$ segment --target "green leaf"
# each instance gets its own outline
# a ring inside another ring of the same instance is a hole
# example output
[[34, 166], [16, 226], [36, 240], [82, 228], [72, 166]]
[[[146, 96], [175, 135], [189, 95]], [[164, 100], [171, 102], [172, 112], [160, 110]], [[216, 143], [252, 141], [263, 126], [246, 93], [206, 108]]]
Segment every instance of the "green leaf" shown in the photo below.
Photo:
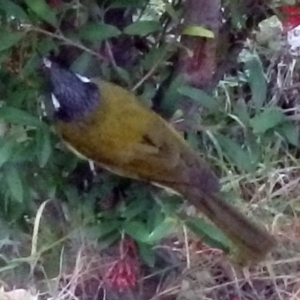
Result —
[[143, 20], [145, 21], [138, 21], [134, 23], [131, 24], [124, 29], [124, 33], [128, 34], [129, 35], [134, 35], [145, 36], [154, 32], [160, 31], [162, 28], [161, 24], [157, 21], [149, 21]]
[[245, 138], [247, 147], [249, 151], [249, 154], [254, 165], [257, 165], [259, 162], [262, 156], [262, 153], [261, 148], [256, 139], [258, 138], [249, 130], [247, 130], [245, 134]]
[[130, 203], [126, 208], [123, 213], [124, 219], [125, 217], [128, 221], [145, 212], [146, 211], [147, 211], [148, 204], [146, 199], [144, 199], [138, 198], [140, 199], [135, 199], [132, 201]]
[[0, 34], [1, 38], [0, 47], [0, 51], [2, 51], [10, 48], [17, 44], [22, 38], [24, 35], [24, 33], [15, 31], [16, 32], [5, 30], [2, 28], [0, 28]]
[[57, 23], [56, 15], [49, 5], [43, 0], [24, 0], [28, 7], [35, 13], [43, 20], [56, 27]]
[[210, 140], [212, 142], [222, 164], [223, 166], [224, 162], [223, 151], [216, 137], [211, 131], [207, 131], [206, 133]]
[[39, 66], [40, 66], [41, 60], [40, 56], [36, 53], [33, 53], [33, 54], [26, 62], [21, 71], [22, 73], [22, 77], [23, 75], [25, 79], [26, 78], [28, 77], [32, 74], [36, 74], [36, 72]]
[[162, 238], [173, 232], [176, 225], [176, 221], [175, 220], [170, 218], [166, 218], [163, 222], [156, 227], [149, 235], [147, 241], [150, 243], [155, 243], [159, 242]]
[[230, 16], [229, 20], [228, 20], [231, 27], [234, 31], [237, 30], [244, 30], [245, 28], [247, 19], [241, 9], [241, 6], [239, 1], [230, 1], [230, 4], [227, 8], [229, 9], [228, 14]]
[[3, 145], [0, 148], [0, 167], [11, 158], [11, 157], [14, 152], [13, 150], [15, 147], [16, 142], [13, 140], [5, 140]]
[[252, 58], [248, 60], [245, 62], [245, 66], [249, 73], [249, 75], [248, 79], [251, 90], [252, 96], [252, 100], [255, 104], [256, 108], [256, 111], [259, 111], [262, 107], [266, 100], [267, 88], [266, 78], [265, 78], [263, 69], [262, 65], [260, 61], [257, 57], [252, 57]]
[[72, 71], [73, 71], [80, 74], [84, 74], [87, 69], [88, 71], [88, 67], [90, 66], [92, 59], [91, 54], [87, 53], [88, 52], [84, 52], [80, 55], [79, 55], [77, 59], [72, 63], [71, 67]]
[[116, 66], [115, 68], [114, 66], [114, 72], [115, 70], [119, 77], [120, 78], [128, 85], [126, 86], [131, 86], [132, 84], [132, 76], [130, 76], [129, 72], [126, 70], [120, 67]]
[[117, 222], [113, 220], [103, 220], [105, 221], [101, 221], [99, 225], [95, 226], [88, 227], [84, 229], [84, 236], [90, 239], [105, 239], [105, 236], [107, 236], [113, 233], [118, 232], [118, 227], [120, 226], [119, 222]]
[[28, 17], [24, 10], [18, 5], [11, 1], [7, 0], [1, 0], [0, 5], [0, 11], [4, 11], [6, 13], [7, 17], [14, 17], [20, 20], [24, 20], [22, 21], [28, 20]]
[[190, 25], [192, 26], [187, 26], [183, 29], [182, 34], [185, 35], [194, 36], [210, 38], [214, 38], [215, 36], [213, 32], [212, 31], [205, 28], [201, 26], [200, 26]]
[[155, 253], [151, 246], [146, 244], [140, 243], [138, 243], [139, 255], [140, 253], [141, 258], [145, 261], [148, 266], [153, 267], [154, 267], [155, 263]]
[[64, 186], [64, 187], [63, 191], [65, 195], [69, 202], [73, 205], [77, 205], [78, 206], [80, 202], [81, 204], [81, 199], [79, 194], [78, 191], [74, 185], [67, 185], [69, 186]]
[[111, 245], [115, 244], [116, 242], [120, 240], [120, 233], [118, 232], [111, 232], [111, 233], [107, 235], [100, 239], [99, 246], [97, 248], [100, 250], [108, 249]]
[[231, 244], [231, 243], [227, 237], [220, 230], [214, 226], [209, 224], [203, 220], [195, 217], [189, 217], [185, 222], [186, 226], [201, 238], [204, 242], [212, 247], [216, 247], [226, 252], [230, 252], [229, 251]]
[[50, 157], [52, 150], [50, 138], [50, 134], [48, 130], [44, 130], [42, 129], [37, 131], [37, 136], [36, 143], [37, 141], [37, 146], [36, 148], [38, 161], [41, 168], [45, 167]]
[[142, 242], [146, 242], [149, 235], [149, 231], [146, 228], [144, 223], [136, 221], [129, 221], [124, 224], [124, 231], [133, 238], [138, 241]]
[[214, 112], [219, 110], [219, 105], [216, 100], [207, 94], [203, 91], [199, 89], [193, 87], [187, 86], [181, 86], [180, 88], [179, 86], [178, 92], [182, 95], [190, 98], [203, 106], [207, 108], [211, 111]]
[[179, 24], [180, 21], [179, 14], [174, 8], [173, 5], [172, 5], [167, 1], [169, 0], [163, 0], [164, 4], [164, 8], [165, 10], [169, 15], [175, 23]]
[[271, 108], [267, 108], [262, 112], [253, 117], [250, 121], [250, 124], [253, 129], [253, 132], [257, 134], [265, 133], [266, 131], [275, 127], [280, 124], [281, 124], [286, 120], [285, 116], [281, 110], [273, 107], [269, 107]]
[[12, 197], [17, 201], [21, 203], [22, 201], [23, 203], [23, 187], [21, 179], [19, 175], [19, 173], [16, 167], [12, 165], [11, 165], [5, 169], [6, 173], [5, 176], [6, 182], [7, 184]]
[[4, 106], [0, 108], [0, 120], [14, 124], [25, 125], [29, 126], [40, 127], [44, 126], [44, 125], [37, 117], [33, 116], [26, 112], [16, 108]]
[[80, 30], [79, 35], [81, 38], [87, 41], [94, 42], [98, 42], [106, 40], [110, 38], [115, 37], [121, 34], [121, 31], [116, 27], [108, 24], [100, 23], [88, 23]]
[[249, 117], [248, 107], [244, 99], [240, 99], [235, 103], [234, 104], [234, 111], [235, 113], [243, 124], [246, 125], [248, 125], [250, 121], [250, 115]]
[[61, 183], [61, 178], [58, 178], [57, 174], [56, 174], [48, 169], [47, 172], [39, 172], [35, 178], [33, 187], [32, 185], [30, 189], [30, 190], [32, 194], [36, 199], [45, 198], [52, 199], [56, 198], [57, 189], [58, 187]]
[[152, 47], [149, 51], [149, 52], [144, 55], [144, 58], [141, 63], [142, 63], [143, 68], [146, 70], [149, 70], [154, 67], [152, 66], [163, 59], [167, 59], [168, 48], [167, 45], [163, 45], [159, 47]]
[[257, 163], [251, 156], [247, 150], [247, 149], [244, 150], [240, 145], [227, 137], [220, 134], [215, 135], [215, 136], [218, 142], [218, 143], [227, 157], [236, 164], [239, 169], [248, 172], [252, 172], [254, 171], [257, 164]]
[[[182, 204], [182, 196], [175, 194], [162, 194], [160, 195], [155, 195], [154, 197], [157, 203], [159, 203], [159, 212], [160, 218], [159, 216], [158, 220], [161, 220], [156, 223], [155, 222], [155, 227], [162, 223], [165, 219], [165, 215], [170, 216], [174, 215], [178, 209]], [[151, 216], [150, 214], [149, 217], [153, 216], [151, 212]]]
[[182, 97], [179, 92], [179, 87], [183, 86], [183, 82], [184, 82], [181, 75], [177, 75], [176, 77], [170, 78], [170, 80], [166, 81], [160, 89], [158, 94], [156, 96], [158, 95], [158, 106], [160, 113], [163, 117], [167, 119], [171, 118], [178, 107], [178, 103], [182, 98]]
[[39, 56], [39, 59], [41, 55], [46, 55], [52, 51], [57, 52], [58, 52], [59, 46], [59, 45], [53, 38], [49, 37], [44, 37], [42, 40], [41, 39], [37, 45], [37, 50], [38, 52], [34, 54]]
[[22, 163], [34, 160], [36, 159], [35, 152], [36, 146], [34, 142], [35, 141], [27, 141], [26, 143], [22, 143], [22, 145], [16, 145], [16, 146], [13, 153], [12, 160], [15, 163]]
[[291, 122], [286, 122], [281, 125], [277, 127], [276, 128], [276, 129], [280, 135], [284, 137], [289, 143], [297, 147], [299, 147], [299, 127], [295, 124]]

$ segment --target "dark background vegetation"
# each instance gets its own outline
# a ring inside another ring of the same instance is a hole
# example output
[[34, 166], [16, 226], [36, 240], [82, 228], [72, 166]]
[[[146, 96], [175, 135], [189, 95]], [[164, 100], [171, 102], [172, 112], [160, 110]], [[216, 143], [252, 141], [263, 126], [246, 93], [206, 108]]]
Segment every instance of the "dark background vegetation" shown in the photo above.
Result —
[[[139, 95], [140, 99], [173, 124], [194, 148], [199, 150], [220, 176], [226, 198], [252, 217], [270, 228], [283, 215], [295, 233], [294, 222], [297, 212], [298, 157], [299, 153], [297, 61], [280, 42], [280, 30], [268, 39], [262, 39], [261, 31], [273, 25], [260, 25], [276, 16], [280, 19], [286, 18], [279, 8], [283, 3], [259, 0], [230, 1], [202, 0], [171, 1], [127, 0], [88, 1], [80, 0], [1, 0], [0, 5], [0, 228], [0, 277], [11, 287], [35, 286], [58, 299], [73, 299], [61, 294], [61, 286], [70, 288], [70, 276], [80, 269], [74, 262], [82, 261], [82, 266], [97, 266], [97, 272], [92, 276], [103, 291], [94, 299], [102, 299], [106, 276], [109, 272], [102, 262], [124, 262], [120, 248], [124, 247], [133, 277], [129, 284], [139, 282], [144, 291], [135, 299], [154, 299], [157, 288], [164, 295], [180, 295], [182, 278], [178, 274], [194, 265], [193, 256], [218, 247], [227, 253], [231, 246], [224, 236], [189, 207], [183, 206], [181, 199], [146, 184], [118, 177], [98, 168], [94, 176], [88, 164], [68, 151], [61, 143], [45, 114], [44, 102], [46, 90], [40, 70], [41, 56], [53, 53], [74, 71], [87, 76], [98, 76], [121, 85]], [[91, 277], [78, 275], [85, 287], [75, 286], [73, 293], [82, 299], [93, 299], [89, 294], [97, 295]], [[238, 292], [234, 288], [225, 295], [207, 291], [207, 299], [230, 299], [237, 294], [242, 300], [244, 293], [255, 293], [249, 287]], [[265, 286], [251, 285], [257, 294], [254, 299], [278, 299], [265, 295]], [[216, 264], [224, 273], [224, 265], [220, 263], [220, 253], [217, 249]], [[280, 223], [277, 228], [274, 233], [280, 235], [282, 228]], [[207, 257], [201, 259], [197, 256], [198, 262], [207, 263]], [[229, 275], [221, 278], [226, 282], [232, 280]], [[56, 283], [55, 288], [48, 288], [52, 281]], [[278, 44], [270, 46], [276, 36]], [[200, 287], [207, 288], [204, 278]], [[189, 293], [196, 288], [188, 285]], [[120, 297], [112, 293], [109, 299]], [[109, 277], [109, 283], [117, 283]], [[147, 275], [151, 280], [141, 279]]]

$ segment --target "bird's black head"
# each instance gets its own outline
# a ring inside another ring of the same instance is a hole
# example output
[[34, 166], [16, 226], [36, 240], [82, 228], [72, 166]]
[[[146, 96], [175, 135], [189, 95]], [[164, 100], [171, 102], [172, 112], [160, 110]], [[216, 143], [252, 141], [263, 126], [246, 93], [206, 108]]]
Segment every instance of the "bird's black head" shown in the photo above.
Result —
[[57, 118], [67, 122], [70, 121], [80, 120], [93, 110], [98, 104], [100, 100], [100, 91], [98, 86], [87, 78], [81, 76], [69, 70], [53, 60], [47, 58], [43, 58], [43, 72], [48, 82], [52, 100], [55, 108], [56, 113], [55, 114]]

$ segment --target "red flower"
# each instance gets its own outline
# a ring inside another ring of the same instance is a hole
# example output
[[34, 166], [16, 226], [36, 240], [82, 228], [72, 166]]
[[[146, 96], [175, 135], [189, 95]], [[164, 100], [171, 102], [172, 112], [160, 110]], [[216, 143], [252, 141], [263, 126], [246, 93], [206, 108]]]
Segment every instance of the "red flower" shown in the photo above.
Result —
[[124, 257], [116, 261], [113, 265], [108, 271], [106, 275], [106, 280], [108, 284], [112, 287], [116, 288], [120, 291], [122, 291], [127, 288], [131, 288], [135, 286], [137, 281], [137, 273], [136, 262], [132, 259], [128, 257]]
[[137, 282], [138, 273], [137, 250], [134, 241], [130, 238], [123, 238], [120, 242], [120, 258], [115, 261], [106, 273], [105, 278], [106, 282], [112, 287], [122, 291], [127, 288], [131, 288], [135, 286]]
[[284, 30], [287, 31], [291, 30], [300, 25], [300, 7], [298, 6], [284, 6], [280, 7], [280, 9], [286, 16], [282, 23], [283, 25]]

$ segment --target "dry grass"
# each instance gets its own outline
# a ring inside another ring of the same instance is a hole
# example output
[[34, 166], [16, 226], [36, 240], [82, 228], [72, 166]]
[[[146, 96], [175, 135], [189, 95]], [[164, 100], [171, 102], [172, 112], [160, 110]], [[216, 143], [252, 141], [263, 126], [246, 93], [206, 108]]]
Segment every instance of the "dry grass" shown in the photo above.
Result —
[[[48, 300], [52, 299], [63, 300], [133, 299], [148, 300], [168, 299], [245, 300], [292, 300], [300, 298], [300, 222], [298, 217], [296, 201], [299, 196], [299, 170], [295, 167], [289, 167], [278, 169], [274, 167], [267, 175], [248, 177], [244, 186], [245, 178], [235, 178], [245, 195], [252, 195], [243, 205], [242, 210], [247, 211], [255, 218], [262, 221], [277, 238], [278, 246], [261, 265], [242, 268], [234, 264], [232, 260], [222, 254], [220, 250], [209, 248], [202, 244], [199, 239], [189, 234], [181, 234], [167, 240], [155, 248], [161, 259], [160, 265], [152, 269], [145, 266], [138, 259], [136, 265], [139, 271], [138, 282], [135, 288], [118, 291], [107, 284], [105, 277], [108, 269], [115, 263], [118, 252], [117, 245], [101, 252], [94, 243], [88, 242], [81, 234], [72, 236], [69, 240], [71, 247], [62, 248], [65, 252], [58, 257], [60, 268], [59, 273], [53, 278], [44, 277], [40, 282], [36, 281], [36, 286], [30, 282], [30, 290], [37, 290], [40, 294], [32, 293], [33, 297]], [[5, 288], [11, 292], [0, 298], [2, 300], [19, 300], [13, 293], [15, 287], [11, 284]], [[43, 226], [41, 209], [37, 215], [36, 226]], [[258, 182], [266, 182], [258, 188]], [[37, 242], [38, 237], [34, 236], [32, 241]], [[20, 286], [16, 286], [14, 291], [19, 291]], [[35, 247], [34, 255], [39, 252]], [[45, 253], [40, 253], [41, 260]], [[28, 258], [28, 262], [36, 261]], [[37, 234], [37, 229], [33, 231]]]
[[[133, 289], [120, 292], [113, 290], [105, 284], [104, 271], [113, 263], [115, 252], [112, 248], [109, 252], [98, 252], [96, 248], [81, 244], [80, 248], [74, 251], [77, 255], [73, 267], [63, 272], [58, 280], [57, 289], [51, 299], [139, 299], [156, 300], [160, 299], [251, 300], [292, 300], [300, 298], [300, 222], [298, 216], [297, 202], [299, 197], [299, 168], [293, 165], [293, 160], [286, 160], [286, 167], [276, 168], [276, 165], [267, 173], [260, 169], [257, 174], [243, 178], [234, 178], [248, 201], [240, 208], [255, 218], [262, 221], [277, 238], [279, 246], [259, 265], [243, 268], [234, 264], [232, 260], [224, 255], [220, 250], [208, 248], [196, 238], [189, 234], [177, 235], [176, 239], [167, 240], [156, 248], [174, 256], [172, 260], [167, 261], [167, 265], [155, 271], [143, 267], [140, 261], [139, 270], [140, 268], [138, 287]], [[226, 188], [226, 177], [224, 181]]]
[[[67, 254], [61, 256], [61, 268], [58, 276], [51, 279], [46, 279], [48, 290], [40, 291], [39, 299], [75, 300], [122, 299], [142, 299], [148, 300], [169, 299], [242, 300], [278, 300], [291, 300], [300, 298], [300, 242], [300, 223], [292, 206], [284, 213], [274, 215], [270, 203], [279, 198], [282, 202], [298, 194], [298, 186], [296, 178], [290, 180], [288, 189], [280, 188], [269, 194], [262, 188], [256, 196], [256, 202], [248, 203], [244, 210], [249, 210], [255, 216], [264, 215], [270, 229], [276, 236], [278, 240], [278, 246], [261, 265], [242, 268], [236, 265], [218, 249], [212, 249], [205, 246], [195, 237], [188, 235], [179, 235], [176, 239], [166, 240], [162, 245], [157, 247], [157, 251], [163, 250], [165, 254], [173, 256], [172, 260], [165, 259], [166, 265], [155, 271], [145, 267], [139, 261], [139, 282], [135, 288], [118, 291], [110, 287], [105, 281], [105, 274], [115, 261], [117, 248], [113, 247], [108, 250], [100, 251], [93, 245], [77, 237], [72, 239], [73, 247]], [[266, 203], [261, 206], [257, 205], [257, 200], [260, 196]], [[0, 298], [2, 300], [19, 300], [19, 298]], [[272, 174], [272, 178], [281, 178]], [[41, 286], [39, 282], [36, 286]]]

